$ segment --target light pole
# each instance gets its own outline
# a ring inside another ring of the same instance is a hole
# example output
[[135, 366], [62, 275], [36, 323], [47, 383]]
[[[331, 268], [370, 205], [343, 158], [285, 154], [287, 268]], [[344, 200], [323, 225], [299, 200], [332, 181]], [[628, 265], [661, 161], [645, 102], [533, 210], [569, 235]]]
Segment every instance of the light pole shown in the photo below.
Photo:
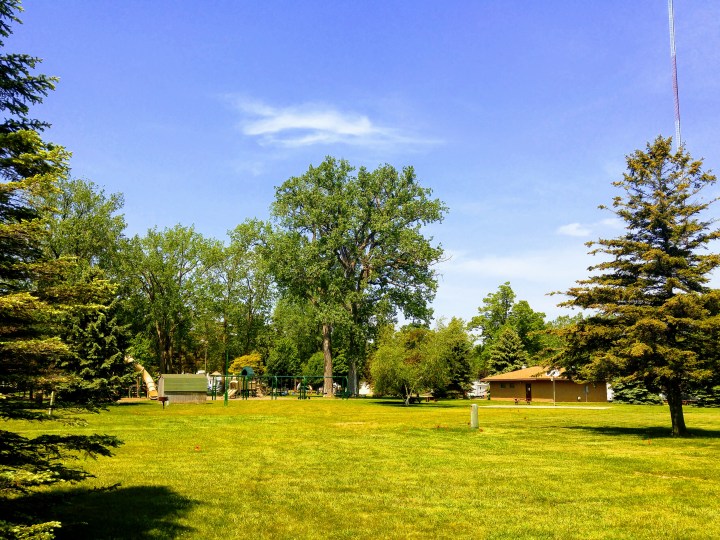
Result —
[[228, 406], [228, 380], [227, 382], [228, 374], [228, 353], [227, 348], [226, 346], [225, 357], [224, 382], [224, 406]]
[[555, 383], [555, 377], [553, 376], [551, 376], [552, 383], [553, 389], [553, 406], [556, 406], [556, 402]]
[[208, 345], [207, 340], [203, 338], [202, 338], [198, 341], [204, 346], [205, 352], [204, 357], [204, 361], [205, 366], [204, 368], [206, 376], [208, 374], [207, 367], [207, 363]]

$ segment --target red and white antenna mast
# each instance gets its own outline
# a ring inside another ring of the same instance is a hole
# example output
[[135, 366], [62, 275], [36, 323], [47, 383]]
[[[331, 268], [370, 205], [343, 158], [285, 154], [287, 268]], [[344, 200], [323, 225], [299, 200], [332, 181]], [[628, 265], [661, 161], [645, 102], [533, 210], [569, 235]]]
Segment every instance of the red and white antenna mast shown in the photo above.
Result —
[[677, 78], [677, 67], [675, 42], [674, 19], [673, 0], [668, 0], [668, 8], [670, 39], [671, 55], [672, 71], [672, 78], [674, 98], [675, 120], [675, 140], [676, 150], [679, 150], [682, 144], [680, 128], [680, 115], [679, 98]]

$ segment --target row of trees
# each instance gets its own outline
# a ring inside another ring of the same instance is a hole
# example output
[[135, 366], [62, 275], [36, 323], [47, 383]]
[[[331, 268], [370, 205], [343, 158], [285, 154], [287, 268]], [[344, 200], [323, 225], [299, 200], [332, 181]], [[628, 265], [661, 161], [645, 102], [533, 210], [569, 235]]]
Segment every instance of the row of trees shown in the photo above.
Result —
[[328, 393], [332, 391], [332, 374], [349, 375], [353, 392], [360, 372], [366, 367], [367, 347], [382, 326], [391, 323], [399, 312], [414, 322], [428, 323], [436, 282], [432, 267], [443, 251], [422, 235], [421, 226], [441, 219], [446, 208], [417, 183], [412, 167], [399, 171], [387, 165], [372, 171], [360, 168], [355, 175], [348, 162], [328, 158], [320, 165], [278, 187], [272, 210], [274, 222], [248, 220], [231, 231], [225, 244], [181, 225], [163, 230], [150, 229], [145, 236], [125, 237], [121, 194], [105, 195], [92, 181], [60, 179], [55, 192], [37, 195], [37, 204], [52, 209], [44, 213], [45, 233], [42, 251], [53, 260], [75, 260], [117, 285], [116, 309], [134, 357], [159, 373], [221, 369], [224, 359], [257, 353], [262, 360], [260, 368], [276, 374], [298, 374], [312, 354], [322, 351]]
[[[312, 168], [301, 182], [321, 183], [323, 177], [344, 175], [336, 188], [339, 198], [356, 217], [328, 216], [333, 197], [310, 196], [315, 189], [303, 185], [304, 211], [327, 220], [327, 226], [316, 226], [326, 237], [250, 219], [231, 230], [226, 244], [180, 225], [160, 231], [152, 228], [146, 235], [125, 238], [121, 194], [107, 195], [91, 181], [60, 179], [56, 191], [42, 197], [42, 205], [55, 210], [46, 214], [45, 252], [56, 260], [72, 258], [106, 277], [118, 287], [111, 311], [119, 323], [110, 332], [123, 330], [130, 354], [157, 373], [223, 369], [226, 351], [230, 360], [254, 354], [260, 359], [253, 367], [269, 374], [349, 375], [352, 382], [369, 375], [368, 361], [384, 327], [392, 326], [399, 308], [415, 327], [429, 328], [429, 302], [436, 286], [431, 266], [442, 254], [411, 225], [439, 217], [442, 206], [438, 201], [422, 200], [425, 192], [414, 183], [411, 170], [399, 173], [387, 166], [349, 178], [349, 165], [329, 158], [318, 168]], [[487, 296], [468, 326], [458, 319], [452, 326], [463, 326], [468, 352], [469, 374], [474, 377], [507, 371], [539, 362], [547, 345], [545, 314], [533, 311], [525, 300], [517, 301], [509, 282]], [[367, 194], [367, 188], [350, 187], [353, 182], [368, 182], [366, 175], [381, 175], [386, 201], [375, 200], [364, 212], [360, 203], [350, 204], [351, 191]], [[387, 194], [393, 188], [428, 211], [426, 216], [411, 218], [411, 214]], [[317, 367], [317, 352], [323, 352], [323, 373], [310, 372], [308, 362]], [[293, 178], [277, 191], [284, 193], [292, 186], [296, 192], [299, 179]], [[346, 230], [331, 229], [333, 223], [342, 223]], [[299, 219], [296, 207], [290, 213]]]

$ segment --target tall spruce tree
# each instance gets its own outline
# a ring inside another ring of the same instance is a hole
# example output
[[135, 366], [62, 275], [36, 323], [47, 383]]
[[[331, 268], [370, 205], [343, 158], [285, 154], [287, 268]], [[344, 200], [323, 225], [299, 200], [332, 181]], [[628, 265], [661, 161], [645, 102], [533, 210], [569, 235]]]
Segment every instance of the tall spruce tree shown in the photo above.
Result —
[[80, 301], [65, 310], [61, 337], [71, 351], [58, 364], [64, 373], [63, 381], [55, 385], [59, 400], [75, 403], [109, 403], [117, 401], [135, 378], [132, 366], [124, 361], [129, 342], [129, 325], [124, 325], [119, 322], [120, 301], [117, 296], [118, 286], [106, 279], [102, 270], [86, 266], [87, 261], [79, 261], [73, 269], [76, 274], [73, 279], [64, 281], [63, 286], [72, 290]]
[[560, 305], [593, 310], [594, 314], [557, 332], [566, 338], [566, 348], [556, 359], [573, 376], [587, 380], [615, 379], [622, 382], [640, 382], [650, 390], [664, 393], [669, 405], [673, 436], [687, 435], [683, 412], [683, 394], [697, 385], [710, 384], [717, 375], [719, 365], [718, 336], [720, 332], [720, 293], [708, 287], [709, 275], [720, 263], [720, 255], [706, 251], [710, 243], [720, 237], [711, 219], [702, 217], [713, 201], [701, 198], [702, 191], [716, 182], [716, 177], [703, 169], [701, 161], [693, 160], [683, 147], [673, 154], [670, 139], [659, 137], [644, 150], [638, 150], [627, 157], [627, 173], [613, 185], [622, 191], [612, 202], [612, 212], [625, 223], [626, 232], [620, 237], [588, 243], [594, 247], [590, 254], [601, 254], [605, 260], [591, 268], [595, 273], [565, 293], [570, 299]]
[[[0, 379], [3, 383], [0, 415], [2, 419], [47, 419], [47, 412], [34, 402], [23, 398], [30, 391], [53, 387], [65, 374], [60, 363], [72, 353], [61, 338], [64, 314], [69, 306], [77, 303], [76, 291], [60, 285], [58, 278], [69, 265], [69, 261], [50, 261], [44, 256], [41, 239], [45, 231], [42, 219], [43, 208], [34, 201], [42, 199], [67, 172], [68, 153], [61, 147], [44, 142], [37, 131], [46, 127], [45, 123], [28, 117], [30, 105], [40, 102], [54, 84], [53, 78], [31, 73], [40, 59], [20, 54], [1, 54], [0, 59], [0, 108], [3, 118], [0, 128], [0, 277]], [[15, 498], [32, 487], [60, 482], [81, 480], [90, 475], [68, 461], [68, 457], [81, 453], [92, 455], [107, 455], [120, 443], [116, 438], [100, 435], [83, 436], [43, 435], [30, 439], [11, 431], [0, 430], [0, 499]], [[52, 538], [52, 531], [59, 523], [33, 521], [31, 509], [24, 509], [20, 515], [13, 514], [7, 500], [2, 500], [0, 516], [0, 538]], [[0, 0], [0, 36], [7, 38], [20, 10], [20, 1]]]
[[519, 369], [526, 365], [528, 360], [527, 352], [524, 349], [519, 336], [511, 326], [505, 326], [500, 331], [497, 338], [490, 349], [489, 354], [489, 369], [490, 373], [495, 374], [505, 373]]
[[438, 394], [443, 394], [447, 392], [456, 392], [465, 395], [471, 386], [471, 372], [470, 359], [472, 355], [472, 343], [466, 329], [466, 325], [462, 319], [453, 317], [448, 323], [440, 320], [434, 334], [442, 360], [447, 365], [448, 385], [444, 388], [437, 388]]

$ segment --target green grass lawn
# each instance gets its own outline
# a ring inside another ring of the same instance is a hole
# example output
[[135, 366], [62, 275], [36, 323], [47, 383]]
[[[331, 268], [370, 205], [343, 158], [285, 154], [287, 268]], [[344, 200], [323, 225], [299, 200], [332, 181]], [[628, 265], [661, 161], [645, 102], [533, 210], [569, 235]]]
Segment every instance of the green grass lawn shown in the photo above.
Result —
[[[524, 405], [508, 408], [488, 408], [498, 402], [480, 402], [480, 430], [469, 430], [470, 403], [466, 401], [432, 403], [405, 407], [396, 402], [369, 400], [232, 400], [226, 408], [221, 400], [201, 405], [173, 405], [164, 410], [155, 402], [119, 404], [103, 414], [88, 416], [89, 426], [71, 429], [58, 424], [9, 423], [27, 435], [39, 432], [115, 434], [126, 442], [113, 457], [85, 463], [97, 479], [27, 500], [27, 504], [47, 506], [48, 518], [56, 516], [64, 523], [60, 538], [554, 538], [561, 539], [720, 538], [720, 409], [686, 408], [686, 420], [695, 437], [688, 439], [669, 438], [669, 415], [666, 407], [610, 405], [606, 410], [552, 409]], [[92, 489], [119, 483], [116, 490]]]

